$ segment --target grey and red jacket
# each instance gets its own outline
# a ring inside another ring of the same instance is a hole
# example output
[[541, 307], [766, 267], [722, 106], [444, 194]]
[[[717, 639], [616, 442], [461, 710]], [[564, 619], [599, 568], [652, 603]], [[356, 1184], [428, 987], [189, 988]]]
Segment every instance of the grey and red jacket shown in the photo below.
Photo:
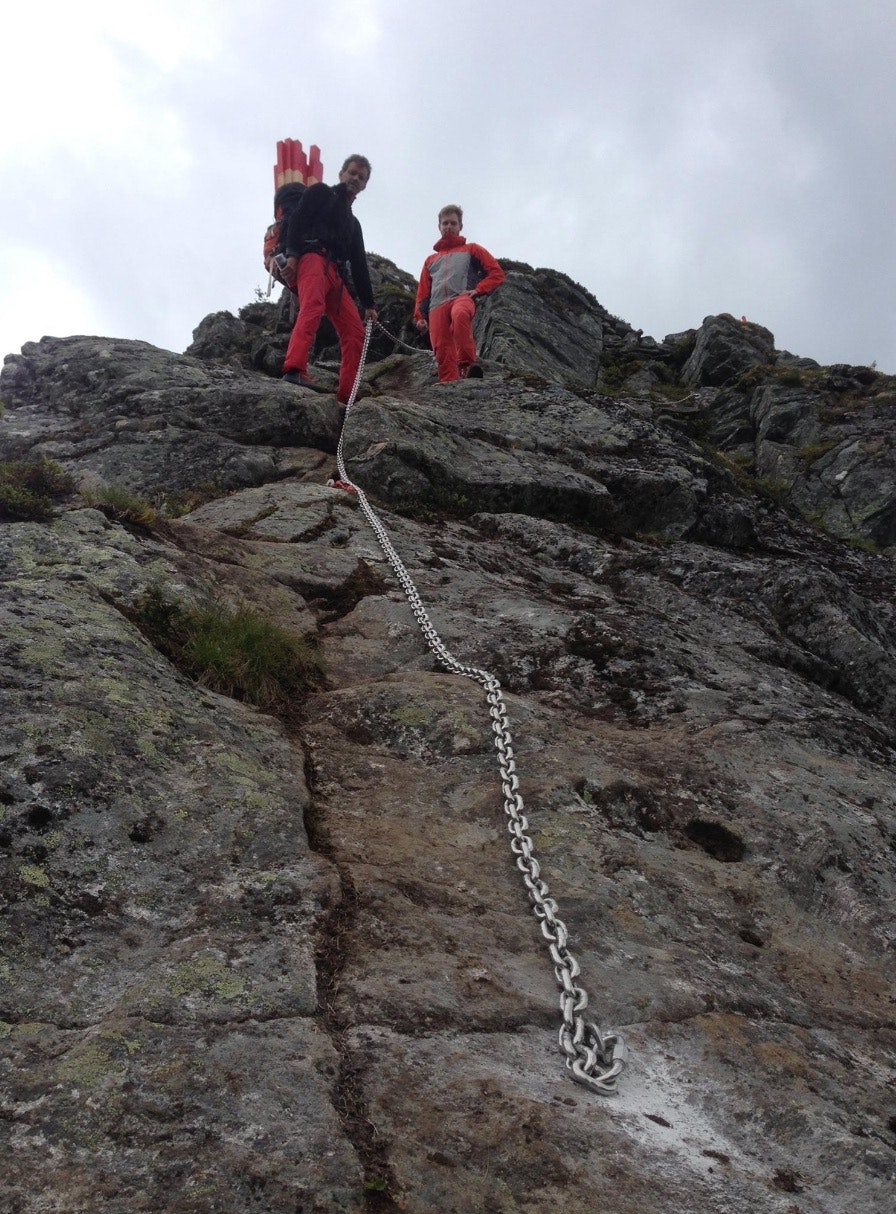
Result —
[[415, 320], [428, 320], [430, 312], [468, 290], [474, 291], [474, 297], [488, 295], [504, 281], [505, 272], [488, 251], [478, 244], [468, 242], [460, 234], [441, 237], [434, 246], [435, 252], [427, 258], [422, 269], [415, 304]]
[[363, 307], [374, 307], [374, 299], [361, 226], [352, 213], [345, 186], [341, 183], [332, 187], [319, 182], [305, 190], [298, 205], [289, 215], [283, 246], [287, 255], [300, 257], [307, 252], [321, 253], [341, 269], [346, 261], [350, 265], [352, 282]]

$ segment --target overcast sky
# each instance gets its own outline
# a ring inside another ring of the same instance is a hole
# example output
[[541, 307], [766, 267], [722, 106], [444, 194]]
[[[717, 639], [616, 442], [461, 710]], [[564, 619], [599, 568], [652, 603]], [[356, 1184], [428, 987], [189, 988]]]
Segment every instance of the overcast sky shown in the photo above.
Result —
[[563, 271], [590, 290], [609, 311], [659, 339], [724, 310], [770, 327], [780, 348], [827, 363], [872, 364], [896, 374], [896, 239], [894, 231], [896, 4], [889, 0], [506, 0], [256, 0], [48, 0], [16, 6], [2, 18], [4, 55], [0, 81], [0, 357], [45, 334], [134, 337], [180, 352], [205, 314], [243, 307], [267, 281], [260, 260], [261, 236], [271, 216], [276, 141], [288, 137], [319, 145], [328, 182], [349, 152], [362, 152], [374, 163], [370, 186], [355, 205], [368, 247], [416, 276], [436, 236], [436, 212], [447, 201], [463, 204], [466, 235], [499, 256]]

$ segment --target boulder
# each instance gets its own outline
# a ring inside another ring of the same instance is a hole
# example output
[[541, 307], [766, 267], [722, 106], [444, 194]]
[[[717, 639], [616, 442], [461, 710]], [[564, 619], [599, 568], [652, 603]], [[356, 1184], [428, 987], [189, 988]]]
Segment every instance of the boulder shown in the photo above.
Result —
[[774, 358], [774, 338], [768, 330], [754, 323], [739, 321], [728, 314], [706, 317], [698, 332], [693, 350], [682, 368], [682, 376], [685, 382], [693, 386], [724, 387], [753, 368], [770, 363]]

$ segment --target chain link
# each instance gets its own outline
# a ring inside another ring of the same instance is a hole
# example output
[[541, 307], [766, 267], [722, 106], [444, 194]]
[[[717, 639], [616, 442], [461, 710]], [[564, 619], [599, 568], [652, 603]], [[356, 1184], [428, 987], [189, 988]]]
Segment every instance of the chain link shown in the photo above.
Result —
[[506, 708], [499, 679], [486, 670], [464, 664], [451, 653], [435, 630], [415, 585], [362, 489], [350, 482], [343, 459], [343, 442], [347, 422], [359, 387], [372, 331], [372, 322], [368, 320], [360, 364], [348, 403], [337, 450], [337, 463], [340, 479], [355, 491], [361, 509], [404, 592], [429, 649], [449, 672], [477, 682], [484, 689], [489, 707], [511, 847], [549, 951], [560, 992], [561, 1025], [558, 1044], [573, 1079], [597, 1094], [614, 1094], [617, 1089], [617, 1079], [627, 1061], [627, 1049], [620, 1033], [602, 1030], [593, 1022], [584, 1019], [589, 1003], [587, 992], [575, 983], [581, 969], [568, 947], [568, 932], [535, 858], [518, 778]]
[[395, 343], [411, 353], [417, 355], [424, 355], [433, 360], [435, 356], [433, 351], [410, 345], [390, 332], [377, 320], [375, 323], [378, 329]]

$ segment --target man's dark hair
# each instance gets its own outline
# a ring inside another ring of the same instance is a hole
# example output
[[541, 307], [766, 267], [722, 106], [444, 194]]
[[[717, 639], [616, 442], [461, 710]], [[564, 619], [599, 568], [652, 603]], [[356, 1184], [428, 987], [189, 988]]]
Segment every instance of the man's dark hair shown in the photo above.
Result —
[[340, 170], [341, 173], [346, 170], [349, 164], [354, 163], [360, 164], [366, 171], [369, 180], [372, 170], [370, 162], [365, 156], [357, 154], [352, 154], [346, 158]]

